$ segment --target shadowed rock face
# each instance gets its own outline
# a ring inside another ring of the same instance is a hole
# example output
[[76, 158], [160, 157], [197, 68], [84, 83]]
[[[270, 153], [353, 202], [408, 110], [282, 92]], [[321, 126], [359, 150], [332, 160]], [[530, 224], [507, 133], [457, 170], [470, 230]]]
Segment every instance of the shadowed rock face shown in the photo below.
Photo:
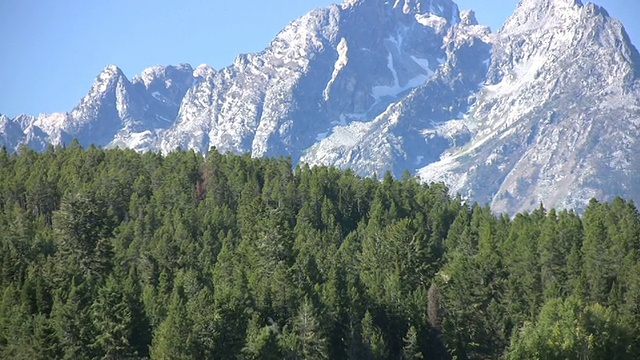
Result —
[[574, 0], [522, 0], [498, 34], [478, 24], [472, 11], [461, 12], [451, 0], [348, 0], [339, 5], [317, 9], [287, 25], [261, 53], [239, 55], [232, 65], [218, 71], [204, 64], [194, 69], [188, 65], [150, 67], [130, 80], [113, 64], [100, 73], [87, 96], [71, 112], [0, 119], [0, 142], [13, 150], [23, 143], [37, 149], [78, 138], [81, 143], [169, 152], [179, 146], [205, 153], [214, 145], [219, 151], [247, 152], [255, 156], [290, 155], [294, 161], [349, 167], [365, 176], [390, 171], [398, 176], [407, 168], [426, 181], [445, 181], [454, 191], [507, 212], [532, 209], [542, 202], [547, 206], [581, 208], [592, 195], [604, 200], [617, 195], [640, 200], [640, 182], [635, 167], [640, 119], [639, 84], [640, 58], [621, 25], [598, 6]]

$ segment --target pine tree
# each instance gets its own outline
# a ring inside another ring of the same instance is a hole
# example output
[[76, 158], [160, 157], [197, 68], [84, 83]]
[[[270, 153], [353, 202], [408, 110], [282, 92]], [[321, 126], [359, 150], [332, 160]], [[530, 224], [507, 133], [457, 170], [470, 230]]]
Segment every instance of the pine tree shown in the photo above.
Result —
[[418, 341], [418, 333], [415, 326], [410, 326], [403, 340], [404, 345], [402, 351], [402, 360], [407, 360], [424, 359], [423, 355], [420, 351], [420, 345]]
[[30, 318], [30, 323], [32, 330], [31, 341], [29, 342], [30, 352], [30, 358], [36, 360], [55, 359], [61, 357], [62, 353], [55, 329], [52, 324], [52, 320], [47, 318], [41, 314], [36, 314]]
[[72, 284], [69, 294], [66, 298], [59, 296], [55, 299], [52, 311], [52, 316], [56, 325], [56, 333], [60, 342], [60, 346], [63, 350], [63, 359], [93, 358], [96, 354], [91, 345], [96, 336], [96, 331], [91, 316], [90, 307], [91, 303], [90, 280], [83, 281], [81, 280]]
[[305, 298], [300, 307], [293, 323], [293, 330], [296, 335], [296, 339], [295, 358], [302, 359], [329, 359], [329, 352], [327, 340], [322, 330], [312, 303], [308, 298]]
[[91, 307], [92, 316], [96, 331], [96, 336], [92, 346], [96, 348], [101, 359], [117, 359], [133, 357], [134, 353], [129, 340], [133, 337], [133, 320], [127, 297], [120, 284], [116, 281], [114, 277], [110, 275], [107, 279], [103, 287], [98, 290], [97, 297]]
[[150, 351], [151, 358], [156, 359], [190, 359], [195, 356], [194, 351], [192, 332], [192, 323], [187, 313], [184, 301], [178, 293], [174, 291], [171, 297], [171, 302], [169, 306], [167, 316], [163, 322], [159, 325], [154, 334], [152, 345]]
[[278, 330], [275, 324], [267, 325], [263, 325], [258, 315], [254, 313], [247, 327], [247, 332], [245, 345], [242, 350], [242, 354], [241, 358], [244, 360], [278, 360], [284, 358], [278, 342]]
[[222, 324], [222, 319], [219, 313], [219, 310], [215, 308], [214, 299], [212, 292], [208, 287], [203, 287], [198, 292], [191, 296], [187, 302], [186, 307], [189, 316], [192, 320], [192, 332], [194, 347], [194, 357], [204, 359], [213, 358], [218, 358], [222, 357], [222, 353], [231, 350], [227, 347], [221, 348], [216, 348], [220, 339], [220, 333], [226, 324]]
[[349, 346], [353, 346], [354, 340], [350, 333], [354, 325], [354, 320], [351, 315], [350, 310], [350, 300], [348, 296], [348, 286], [344, 266], [339, 256], [335, 261], [329, 273], [328, 278], [323, 293], [323, 299], [331, 320], [331, 324], [327, 327], [331, 330], [328, 333], [329, 347], [331, 354], [330, 359], [347, 358], [347, 350]]
[[610, 309], [598, 304], [584, 306], [582, 302], [572, 296], [565, 300], [553, 299], [545, 303], [535, 323], [528, 323], [518, 332], [513, 336], [507, 359], [530, 359], [534, 358], [545, 359], [632, 359], [638, 356], [638, 347], [629, 336], [629, 328], [619, 322], [616, 314]]
[[364, 316], [361, 323], [363, 344], [365, 353], [360, 355], [359, 358], [366, 359], [373, 359], [377, 360], [382, 359], [387, 359], [389, 355], [389, 351], [381, 329], [376, 325], [375, 325], [371, 314], [368, 310]]
[[129, 271], [127, 277], [123, 280], [123, 295], [131, 315], [131, 322], [128, 342], [131, 348], [132, 353], [139, 357], [144, 358], [149, 357], [149, 348], [151, 344], [151, 324], [142, 300], [142, 291], [140, 287], [138, 275], [136, 269], [132, 267]]

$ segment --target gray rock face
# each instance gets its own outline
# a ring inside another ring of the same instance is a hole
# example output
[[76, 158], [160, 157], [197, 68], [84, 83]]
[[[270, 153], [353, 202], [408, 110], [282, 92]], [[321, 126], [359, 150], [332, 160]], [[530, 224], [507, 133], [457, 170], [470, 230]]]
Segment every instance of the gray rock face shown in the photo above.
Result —
[[[188, 65], [147, 68], [140, 76], [134, 77], [133, 81], [129, 81], [119, 68], [114, 65], [108, 65], [97, 77], [89, 92], [72, 111], [65, 113], [41, 114], [37, 116], [21, 115], [11, 120], [13, 130], [12, 135], [2, 131], [3, 136], [8, 139], [3, 142], [9, 149], [16, 149], [22, 142], [38, 150], [42, 150], [49, 144], [57, 145], [70, 143], [73, 138], [77, 138], [82, 144], [95, 144], [103, 146], [119, 146], [142, 150], [155, 148], [157, 133], [173, 124], [183, 97], [193, 82], [193, 69]], [[16, 125], [20, 127], [20, 131], [15, 130]]]
[[[405, 169], [414, 170], [437, 160], [446, 149], [467, 141], [470, 137], [469, 129], [456, 118], [467, 110], [473, 99], [472, 94], [476, 92], [485, 78], [490, 54], [490, 30], [486, 27], [477, 25], [472, 13], [466, 12], [449, 21], [439, 20], [442, 26], [437, 29], [428, 26], [436, 22], [417, 22], [433, 35], [428, 44], [429, 54], [437, 54], [436, 58], [423, 68], [429, 71], [425, 75], [417, 74], [416, 86], [409, 85], [405, 90], [396, 78], [385, 87], [375, 87], [370, 91], [375, 95], [381, 88], [390, 93], [379, 99], [388, 99], [380, 106], [351, 118], [348, 114], [338, 114], [339, 119], [350, 121], [340, 121], [331, 130], [330, 135], [313, 146], [303, 155], [302, 160], [314, 164], [330, 164], [342, 167], [351, 167], [360, 173], [368, 175], [390, 171], [399, 176]], [[392, 74], [397, 74], [395, 57], [390, 53], [387, 67]], [[400, 55], [410, 52], [404, 48], [404, 40], [397, 50]], [[420, 59], [413, 54], [405, 57], [415, 62]], [[417, 15], [415, 19], [434, 18], [430, 15]]]
[[14, 150], [23, 143], [37, 149], [78, 138], [81, 143], [168, 152], [180, 146], [205, 153], [211, 148], [256, 156], [290, 155], [294, 161], [348, 167], [365, 176], [390, 171], [398, 177], [406, 168], [427, 181], [443, 181], [469, 199], [490, 203], [498, 211], [511, 212], [533, 209], [541, 202], [548, 206], [581, 208], [592, 195], [605, 200], [617, 195], [640, 200], [640, 179], [633, 167], [637, 161], [640, 118], [640, 58], [621, 25], [598, 6], [574, 0], [523, 0], [498, 33], [478, 24], [472, 11], [461, 12], [452, 0], [345, 0], [342, 4], [317, 9], [287, 25], [263, 52], [238, 56], [232, 65], [218, 71], [204, 64], [194, 69], [187, 65], [148, 68], [129, 81], [116, 66], [108, 66], [97, 78], [91, 90], [71, 112], [10, 118], [0, 116], [0, 143]]
[[[413, 89], [425, 83], [448, 57], [443, 41], [454, 24], [461, 22], [457, 6], [449, 0], [391, 2], [379, 0], [349, 1], [342, 4], [316, 10], [293, 22], [282, 31], [262, 53], [239, 56], [233, 65], [205, 78], [188, 92], [175, 125], [164, 134], [159, 148], [166, 152], [177, 147], [192, 148], [205, 152], [212, 145], [222, 151], [248, 152], [255, 156], [290, 154], [296, 161], [325, 137], [354, 122], [371, 121]], [[311, 163], [320, 161], [309, 154], [303, 158]]]
[[424, 180], [445, 180], [452, 188], [475, 200], [490, 203], [493, 209], [512, 213], [537, 207], [541, 202], [547, 206], [582, 209], [590, 197], [606, 200], [618, 195], [640, 200], [640, 176], [635, 169], [638, 158], [640, 122], [640, 99], [638, 75], [638, 52], [631, 44], [621, 24], [610, 18], [603, 9], [593, 4], [584, 5], [574, 0], [523, 0], [496, 37], [487, 82], [477, 95], [477, 101], [465, 117], [465, 122], [474, 128], [472, 140], [463, 146], [450, 149], [442, 159], [419, 170]]
[[0, 115], [0, 143], [9, 148], [14, 149], [18, 147], [20, 143], [18, 142], [23, 138], [23, 133], [19, 123], [19, 122], [13, 120], [4, 115]]

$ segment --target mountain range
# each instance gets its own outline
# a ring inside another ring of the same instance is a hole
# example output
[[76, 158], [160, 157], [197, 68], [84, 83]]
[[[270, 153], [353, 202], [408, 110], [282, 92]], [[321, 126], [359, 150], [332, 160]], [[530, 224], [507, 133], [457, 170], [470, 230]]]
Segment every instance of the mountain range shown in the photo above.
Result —
[[40, 151], [51, 145], [69, 144], [74, 137], [81, 143], [167, 153], [179, 147], [205, 153], [213, 147], [222, 152], [249, 153], [255, 157], [289, 155], [295, 163], [323, 164], [352, 169], [363, 176], [390, 172], [399, 177], [406, 169], [426, 181], [443, 181], [454, 192], [472, 200], [490, 204], [494, 211], [512, 213], [537, 208], [541, 203], [548, 207], [583, 209], [592, 197], [606, 201], [618, 195], [640, 201], [640, 142], [640, 56], [620, 22], [610, 17], [604, 8], [577, 0], [523, 0], [498, 32], [478, 23], [472, 11], [461, 11], [452, 0], [345, 0], [342, 4], [314, 10], [286, 26], [262, 52], [239, 55], [231, 65], [218, 71], [206, 65], [153, 66], [129, 80], [116, 65], [108, 65], [97, 77], [89, 93], [69, 112], [9, 118], [0, 114], [0, 143], [13, 151], [25, 145]]

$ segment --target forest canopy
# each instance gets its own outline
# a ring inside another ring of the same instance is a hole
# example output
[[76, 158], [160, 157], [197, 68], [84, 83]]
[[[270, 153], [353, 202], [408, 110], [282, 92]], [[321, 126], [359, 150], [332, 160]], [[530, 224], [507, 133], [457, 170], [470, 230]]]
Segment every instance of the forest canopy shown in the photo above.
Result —
[[399, 180], [386, 173], [381, 179], [362, 178], [348, 170], [292, 164], [289, 158], [254, 159], [247, 155], [222, 154], [213, 149], [205, 156], [189, 151], [177, 151], [164, 155], [116, 149], [82, 148], [75, 142], [67, 147], [50, 148], [40, 154], [24, 147], [16, 155], [0, 149], [0, 357], [4, 359], [572, 359], [635, 359], [640, 357], [640, 216], [634, 204], [619, 198], [607, 203], [592, 200], [583, 214], [543, 209], [511, 216], [494, 214], [489, 207], [467, 203], [440, 184], [424, 184], [408, 173]]

